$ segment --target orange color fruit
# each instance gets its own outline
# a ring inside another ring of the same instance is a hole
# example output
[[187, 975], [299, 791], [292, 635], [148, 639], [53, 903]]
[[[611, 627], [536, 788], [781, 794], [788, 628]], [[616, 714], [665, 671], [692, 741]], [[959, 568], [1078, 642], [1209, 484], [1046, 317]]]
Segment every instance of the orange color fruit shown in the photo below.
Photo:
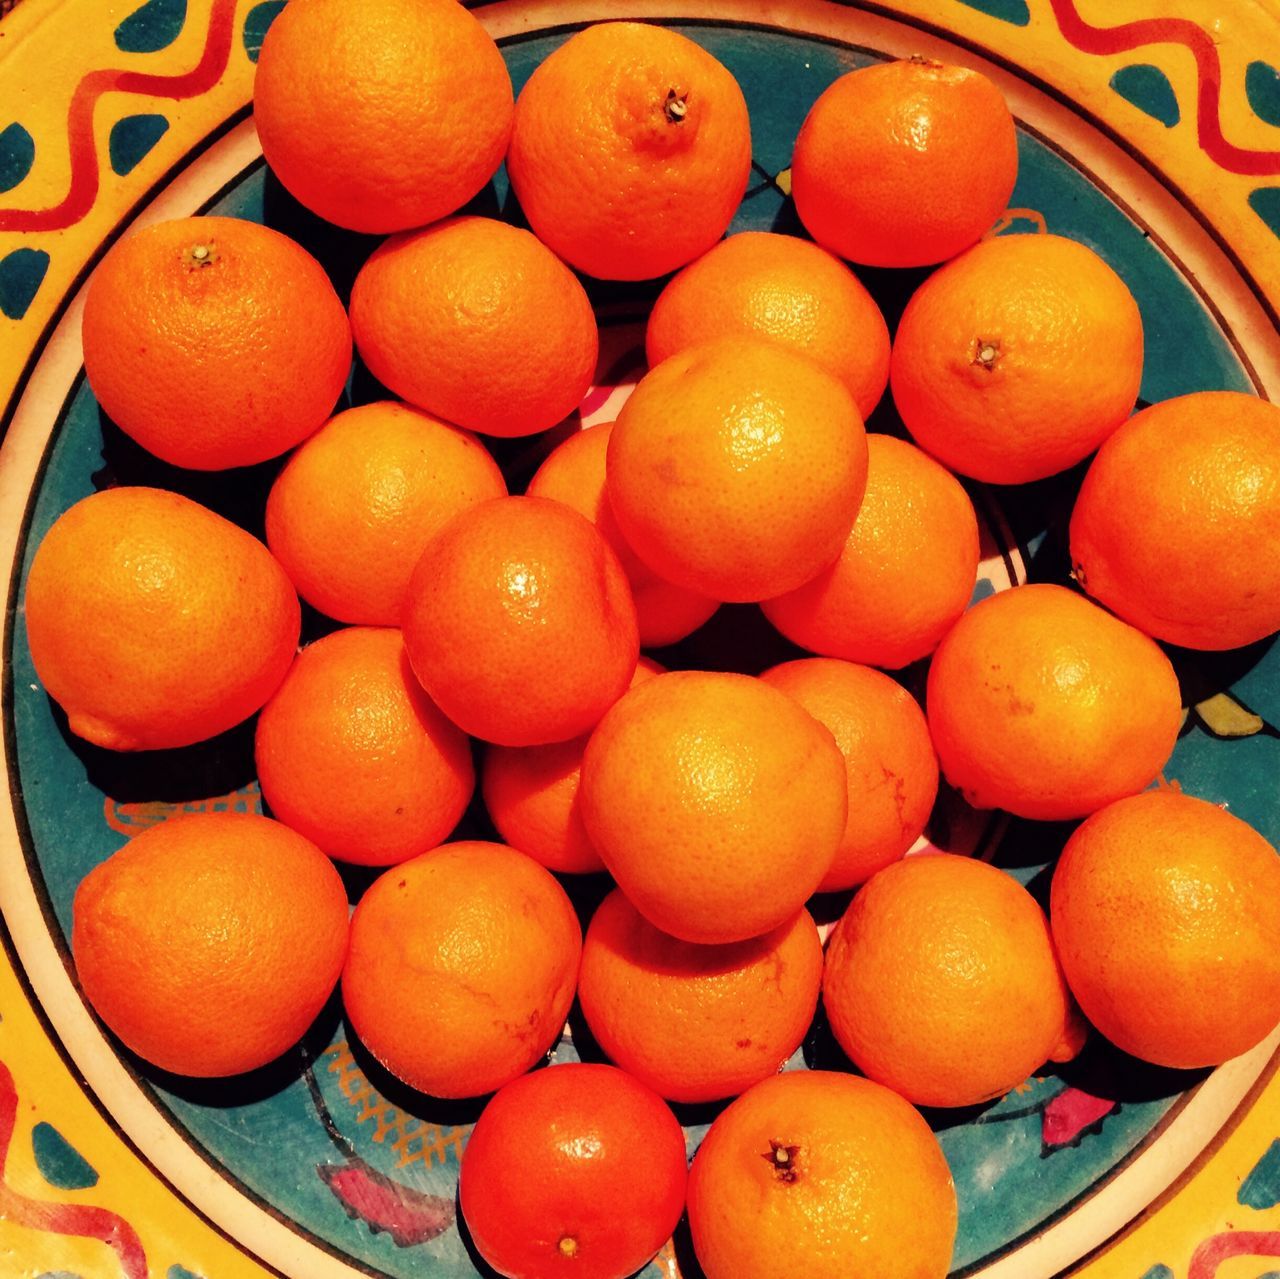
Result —
[[72, 947], [79, 984], [96, 1012], [127, 1048], [159, 1068], [188, 1076], [222, 1077], [263, 1067], [296, 1044], [319, 1014], [337, 983], [348, 945], [348, 907], [345, 889], [332, 863], [304, 837], [267, 818], [251, 814], [205, 813], [170, 818], [144, 831], [86, 875], [75, 893]]
[[913, 58], [860, 68], [841, 76], [824, 91], [807, 115], [796, 141], [792, 164], [792, 192], [801, 222], [819, 244], [854, 262], [883, 267], [914, 267], [943, 262], [980, 240], [1004, 210], [1015, 185], [1018, 164], [1016, 130], [1008, 108], [997, 86], [979, 72], [922, 58]]
[[526, 746], [567, 740], [589, 731], [631, 683], [639, 652], [635, 612], [624, 572], [612, 550], [589, 521], [566, 505], [541, 498], [507, 497], [480, 503], [457, 514], [429, 544], [411, 578], [403, 620], [405, 644], [415, 673], [436, 704], [466, 732], [499, 745]]
[[1078, 463], [1095, 450], [1131, 414], [1139, 391], [1143, 361], [1143, 326], [1136, 302], [1122, 279], [1091, 248], [1056, 235], [1004, 235], [978, 244], [931, 275], [910, 299], [896, 333], [891, 363], [891, 386], [897, 410], [916, 443], [954, 471], [991, 483], [1018, 484], [1052, 475]]
[[334, 409], [350, 370], [352, 343], [347, 316], [322, 266], [295, 242], [263, 225], [227, 217], [193, 217], [158, 223], [133, 232], [114, 245], [92, 275], [86, 294], [82, 331], [86, 377], [101, 408], [128, 436], [163, 461], [194, 470], [218, 470], [258, 463], [288, 451], [320, 427]]
[[366, 0], [354, 8], [344, 0], [297, 0], [274, 20], [260, 50], [254, 85], [254, 118], [264, 155], [279, 181], [306, 207], [332, 223], [357, 231], [382, 234], [427, 224], [453, 212], [481, 191], [500, 165], [509, 138], [514, 107], [512, 87], [502, 55], [479, 21], [454, 0]]
[[42, 687], [66, 711], [71, 731], [95, 745], [115, 750], [149, 750], [189, 745], [228, 730], [258, 710], [275, 691], [295, 657], [300, 628], [299, 602], [284, 572], [263, 545], [240, 528], [189, 499], [159, 489], [125, 487], [101, 491], [79, 501], [57, 519], [37, 549], [27, 581], [24, 614], [32, 660]]
[[1203, 392], [1177, 397], [1144, 409], [1119, 428], [1102, 447], [1086, 475], [1071, 520], [1071, 550], [1077, 581], [1099, 602], [1154, 638], [1197, 649], [1228, 649], [1252, 643], [1280, 630], [1280, 560], [1273, 551], [1280, 545], [1280, 408], [1253, 396], [1232, 392]]
[[721, 601], [748, 602], [767, 599], [800, 586], [836, 560], [862, 500], [867, 464], [865, 433], [855, 405], [844, 384], [809, 358], [760, 338], [725, 338], [680, 352], [647, 373], [622, 408], [607, 450], [607, 496], [622, 534], [641, 559], [664, 578]]
[[938, 767], [925, 717], [916, 700], [895, 680], [871, 668], [833, 659], [815, 658], [785, 662], [764, 672], [760, 679], [792, 697], [831, 732], [845, 760], [849, 815], [843, 839], [819, 891], [837, 891], [852, 888], [905, 855], [920, 836], [931, 813], [938, 786]]
[[589, 740], [582, 764], [580, 803], [588, 834], [620, 887], [650, 923], [684, 941], [708, 943], [736, 942], [768, 932], [792, 918], [826, 875], [843, 835], [847, 814], [845, 767], [832, 735], [791, 698], [757, 679], [734, 674], [689, 671], [663, 674], [634, 687], [605, 715]]
[[366, 891], [352, 917], [350, 949], [342, 977], [343, 998], [350, 1022], [365, 1046], [383, 1066], [412, 1087], [437, 1097], [479, 1097], [511, 1081], [539, 1061], [558, 1039], [574, 995], [582, 938], [573, 907], [555, 879], [533, 860], [501, 844], [465, 841], [446, 845], [390, 868]]
[[897, 670], [930, 654], [966, 608], [974, 591], [980, 557], [978, 524], [973, 505], [963, 487], [947, 470], [911, 444], [886, 435], [869, 434], [866, 488], [853, 525], [837, 560], [795, 590], [763, 602], [764, 614], [781, 633], [801, 647], [828, 656]]
[[675, 30], [631, 22], [598, 23], [574, 34], [538, 65], [518, 96], [507, 163], [511, 184], [535, 234], [572, 267], [602, 279], [639, 280], [665, 275], [706, 252], [724, 233], [746, 188], [752, 158], [747, 106], [736, 80], [712, 55]]

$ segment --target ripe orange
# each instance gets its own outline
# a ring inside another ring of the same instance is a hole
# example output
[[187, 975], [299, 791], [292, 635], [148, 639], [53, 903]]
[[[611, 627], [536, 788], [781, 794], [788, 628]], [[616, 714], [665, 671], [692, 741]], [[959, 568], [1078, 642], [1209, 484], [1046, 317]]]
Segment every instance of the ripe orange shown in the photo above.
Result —
[[345, 0], [297, 0], [274, 21], [262, 45], [254, 85], [254, 116], [264, 155], [281, 183], [306, 207], [337, 225], [363, 232], [386, 233], [422, 225], [452, 213], [478, 193], [501, 163], [511, 130], [513, 91], [501, 53], [479, 22], [454, 0], [365, 0], [355, 8]]
[[567, 740], [587, 732], [630, 685], [639, 651], [634, 607], [623, 571], [611, 549], [589, 521], [565, 505], [542, 498], [514, 497], [481, 502], [457, 514], [428, 546], [410, 581], [403, 621], [404, 640], [415, 673], [438, 706], [466, 732], [501, 745], [524, 746]]
[[768, 932], [793, 917], [826, 874], [843, 835], [847, 814], [844, 761], [830, 733], [789, 697], [757, 679], [741, 675], [690, 671], [663, 674], [632, 689], [607, 713], [592, 735], [583, 758], [580, 804], [587, 831], [612, 875], [640, 912], [655, 926], [687, 942], [712, 943], [739, 941]]
[[1071, 522], [1071, 552], [1079, 583], [1102, 604], [1155, 638], [1198, 649], [1226, 649], [1252, 643], [1280, 629], [1280, 490], [1280, 409], [1255, 397], [1231, 392], [1208, 392], [1177, 397], [1144, 410], [1122, 426], [1104, 445], [1085, 477]]
[[199, 1077], [226, 1076], [262, 1067], [295, 1044], [320, 1012], [338, 980], [347, 946], [349, 909], [343, 884], [332, 864], [307, 839], [266, 818], [250, 814], [206, 813], [171, 818], [143, 832], [87, 874], [75, 894], [72, 946], [80, 986], [97, 1013], [128, 1048], [161, 1069]]
[[794, 1071], [761, 1082], [731, 1104], [712, 1125], [694, 1159], [689, 1178], [688, 1212], [694, 1250], [707, 1279], [741, 1279], [745, 1276], [796, 1273], [811, 1279], [847, 1279], [854, 1274], [884, 1279], [945, 1279], [951, 1260], [958, 1214], [955, 1190], [943, 1152], [927, 1124], [906, 1101], [879, 1085], [850, 1075], [821, 1071]]
[[500, 844], [458, 841], [390, 868], [366, 891], [352, 917], [350, 949], [342, 977], [343, 1000], [353, 1028], [373, 1056], [392, 1073], [419, 1091], [450, 1098], [477, 1096], [500, 1087], [532, 1067], [556, 1042], [573, 999], [582, 938], [571, 904], [555, 879], [533, 860]]
[[866, 473], [866, 437], [852, 398], [842, 383], [810, 359], [760, 338], [726, 338], [675, 354], [645, 376], [622, 409], [607, 447], [607, 492], [622, 534], [643, 561], [666, 579], [721, 601], [748, 602], [771, 598], [808, 581], [838, 558], [862, 499]]
[[575, 269], [605, 279], [639, 280], [660, 276], [688, 263], [711, 247], [724, 233], [745, 190], [750, 170], [751, 148], [747, 108], [737, 81], [715, 58], [683, 35], [665, 28], [629, 22], [596, 23], [572, 36], [537, 67], [518, 97], [507, 163], [512, 186], [536, 235]]
[[816, 653], [896, 669], [929, 655], [968, 605], [974, 589], [980, 556], [978, 527], [973, 505], [963, 487], [944, 468], [909, 443], [875, 433], [868, 436], [867, 489], [839, 558], [807, 583], [762, 605], [771, 623], [791, 641]]
[[1042, 478], [1073, 466], [1091, 453], [1133, 412], [1143, 370], [1143, 328], [1137, 305], [1123, 280], [1095, 253], [1083, 244], [1055, 235], [1007, 235], [980, 243], [930, 276], [909, 301], [895, 336], [891, 367], [892, 395], [905, 425], [919, 445], [955, 471], [989, 483], [1014, 484]]
[[32, 660], [44, 689], [66, 711], [71, 731], [98, 746], [116, 750], [145, 750], [189, 745], [228, 730], [259, 709], [277, 688], [295, 656], [300, 627], [300, 606], [285, 574], [263, 545], [241, 529], [182, 496], [150, 488], [116, 488], [89, 495], [58, 518], [36, 551], [26, 587], [25, 619]]
[[597, 324], [586, 293], [571, 271], [529, 232], [485, 217], [461, 217], [387, 240], [359, 271], [351, 294], [351, 323], [359, 353], [374, 376], [406, 400], [465, 428], [503, 437], [528, 435], [554, 426], [578, 406], [594, 375], [598, 348]]
[[1001, 808], [1029, 819], [1062, 820], [1085, 816], [1115, 799], [1138, 792], [1153, 781], [1170, 756], [1182, 720], [1179, 684], [1168, 659], [1150, 639], [1081, 597], [1059, 586], [1035, 583], [986, 598], [964, 615], [939, 646], [930, 669], [927, 693], [928, 722], [944, 775], [977, 808]]
[[102, 410], [131, 438], [165, 462], [201, 471], [256, 464], [289, 450], [317, 429], [332, 412], [349, 374], [352, 337], [343, 307], [319, 263], [295, 242], [264, 226], [230, 217], [197, 217], [159, 223], [131, 233], [112, 247], [90, 279], [82, 318], [85, 373]]
[[820, 891], [844, 890], [858, 885], [882, 868], [903, 857], [922, 832], [932, 810], [938, 787], [938, 766], [924, 715], [914, 698], [892, 678], [870, 668], [831, 659], [814, 658], [783, 663], [764, 672], [760, 679], [790, 696], [832, 733], [845, 760], [848, 798], [848, 818], [844, 836], [831, 867], [820, 884]]
[[918, 58], [860, 68], [841, 76], [822, 93], [805, 119], [795, 145], [792, 170], [793, 195], [800, 220], [818, 243], [855, 262], [890, 267], [922, 266], [944, 261], [975, 243], [998, 220], [1013, 190], [1018, 166], [1016, 128], [1000, 91], [980, 72]]

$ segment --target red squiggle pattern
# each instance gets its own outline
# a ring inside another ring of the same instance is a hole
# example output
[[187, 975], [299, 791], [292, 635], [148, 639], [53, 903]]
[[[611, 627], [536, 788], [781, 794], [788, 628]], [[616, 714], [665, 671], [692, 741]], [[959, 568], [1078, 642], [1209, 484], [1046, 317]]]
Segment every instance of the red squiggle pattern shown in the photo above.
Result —
[[1280, 1256], [1280, 1231], [1257, 1232], [1241, 1231], [1222, 1233], [1205, 1240], [1197, 1249], [1191, 1260], [1187, 1279], [1213, 1279], [1222, 1263], [1233, 1258], [1242, 1256], [1273, 1258]]

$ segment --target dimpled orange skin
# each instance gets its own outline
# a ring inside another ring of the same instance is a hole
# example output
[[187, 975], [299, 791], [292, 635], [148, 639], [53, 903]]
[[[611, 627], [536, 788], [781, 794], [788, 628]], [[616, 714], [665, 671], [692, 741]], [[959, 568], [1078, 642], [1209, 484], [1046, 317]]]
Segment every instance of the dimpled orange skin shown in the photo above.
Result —
[[351, 323], [359, 353], [374, 376], [402, 398], [469, 430], [504, 437], [529, 435], [553, 426], [575, 410], [593, 379], [598, 351], [598, 331], [590, 302], [575, 275], [529, 232], [485, 217], [460, 217], [386, 240], [361, 268], [351, 294]]
[[33, 664], [43, 689], [66, 711], [71, 731], [98, 746], [127, 751], [181, 747], [212, 737], [247, 719], [275, 692], [295, 656], [300, 628], [300, 607], [288, 578], [263, 545], [240, 528], [184, 497], [157, 489], [121, 487], [91, 494], [59, 517], [36, 550], [26, 587], [24, 616]]
[[606, 715], [590, 738], [583, 760], [580, 801], [587, 831], [611, 874], [640, 912], [655, 926], [687, 942], [712, 943], [740, 941], [769, 931], [793, 916], [826, 875], [841, 840], [847, 817], [845, 765], [831, 734], [792, 699], [754, 678], [733, 674], [690, 671], [663, 674], [630, 690]]
[[514, 107], [511, 83], [502, 56], [482, 25], [455, 0], [367, 0], [355, 9], [345, 0], [297, 0], [276, 18], [262, 44], [254, 84], [255, 122], [265, 157], [280, 181], [301, 203], [330, 222], [357, 231], [383, 234], [426, 224], [450, 214], [477, 194], [499, 167], [508, 141]]
[[837, 559], [857, 513], [866, 482], [867, 450], [864, 428], [846, 386], [812, 360], [760, 338], [727, 338], [679, 352], [645, 375], [621, 410], [607, 450], [607, 493], [623, 537], [654, 571], [677, 584], [722, 601], [751, 602], [770, 598], [802, 585]]
[[928, 678], [927, 717], [944, 776], [977, 808], [1002, 808], [1019, 816], [1042, 820], [1081, 818], [1112, 801], [1146, 788], [1169, 759], [1183, 718], [1178, 680], [1166, 656], [1149, 638], [1064, 587], [1032, 583], [981, 600], [957, 623], [936, 651]]
[[630, 22], [597, 23], [573, 35], [537, 67], [518, 97], [507, 165], [513, 188], [535, 234], [571, 266], [597, 278], [624, 280], [653, 279], [683, 266], [709, 249], [724, 234], [746, 188], [751, 160], [749, 119], [741, 90], [731, 74], [705, 50], [674, 30]]
[[286, 452], [316, 430], [332, 412], [347, 379], [351, 361], [351, 333], [343, 307], [321, 265], [297, 243], [264, 226], [230, 217], [193, 217], [158, 223], [130, 233], [111, 249], [91, 277], [86, 294], [82, 331], [86, 377], [102, 409], [129, 437], [165, 462], [199, 471], [252, 465]]
[[917, 444], [957, 473], [993, 483], [1017, 484], [1049, 476], [1074, 465], [1092, 453], [1133, 411], [1143, 371], [1143, 326], [1137, 305], [1124, 282], [1097, 254], [1083, 244], [1055, 235], [1005, 235], [978, 244], [931, 275], [910, 300], [896, 333], [891, 364], [891, 389], [901, 417]]
[[820, 95], [800, 129], [792, 161], [792, 192], [801, 222], [818, 243], [853, 262], [890, 267], [922, 266], [944, 261], [975, 243], [998, 220], [1013, 190], [1017, 172], [1017, 141], [1013, 120], [998, 88], [978, 71], [912, 58], [858, 69], [839, 78]]
[[1079, 583], [1099, 602], [1154, 638], [1196, 649], [1223, 650], [1255, 642], [1280, 629], [1280, 490], [1280, 409], [1254, 396], [1231, 392], [1204, 392], [1174, 398], [1140, 411], [1109, 438], [1088, 470], [1071, 520], [1071, 556]]

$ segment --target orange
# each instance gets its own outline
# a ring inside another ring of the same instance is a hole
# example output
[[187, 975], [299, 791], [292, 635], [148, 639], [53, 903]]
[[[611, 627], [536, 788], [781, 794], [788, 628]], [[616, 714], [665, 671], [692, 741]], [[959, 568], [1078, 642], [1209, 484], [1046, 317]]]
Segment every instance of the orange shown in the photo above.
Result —
[[351, 294], [351, 323], [360, 354], [374, 376], [406, 400], [463, 427], [496, 436], [520, 436], [542, 431], [558, 423], [578, 406], [594, 375], [598, 349], [597, 325], [587, 295], [573, 273], [529, 232], [485, 217], [461, 217], [387, 240], [359, 271]]
[[259, 709], [277, 688], [295, 656], [300, 628], [300, 606], [284, 572], [261, 543], [220, 516], [179, 495], [151, 488], [117, 488], [89, 495], [58, 517], [38, 548], [27, 581], [24, 613], [32, 660], [44, 690], [66, 711], [72, 732], [98, 746], [116, 750], [145, 750], [189, 745], [226, 731]]
[[572, 905], [554, 878], [533, 860], [499, 844], [466, 841], [446, 845], [387, 870], [364, 894], [352, 917], [350, 947], [342, 978], [343, 999], [350, 1022], [366, 1047], [383, 1066], [415, 1089], [441, 1097], [471, 1097], [490, 1092], [522, 1074], [546, 1054], [558, 1038], [572, 1001], [580, 957], [581, 933]]
[[627, 575], [635, 602], [641, 645], [663, 646], [680, 640], [705, 623], [718, 607], [716, 601], [666, 581], [653, 572], [630, 548], [619, 529], [608, 500], [606, 488], [606, 455], [614, 424], [609, 421], [572, 434], [547, 457], [529, 483], [527, 494], [564, 502], [591, 520], [617, 555]]
[[1193, 648], [1219, 650], [1250, 644], [1280, 629], [1280, 486], [1280, 409], [1256, 397], [1232, 392], [1202, 392], [1165, 401], [1137, 413], [1106, 442], [1087, 472], [1071, 521], [1071, 548], [1077, 581], [1098, 601], [1154, 638]]
[[611, 874], [641, 913], [655, 926], [687, 942], [712, 943], [739, 941], [768, 932], [793, 917], [828, 872], [846, 825], [847, 805], [844, 761], [830, 733], [789, 697], [757, 679], [741, 675], [692, 671], [663, 674], [634, 687], [606, 714], [589, 740], [582, 764], [580, 803], [587, 831]]
[[163, 1070], [199, 1077], [227, 1076], [262, 1067], [293, 1046], [316, 1018], [336, 985], [348, 944], [348, 908], [345, 889], [333, 865], [307, 839], [266, 818], [250, 814], [208, 813], [170, 818], [146, 830], [88, 873], [75, 892], [72, 946], [79, 984], [98, 1015], [129, 1049]]
[[297, 0], [273, 22], [261, 48], [254, 86], [254, 118], [265, 157], [282, 184], [306, 207], [337, 225], [362, 232], [385, 233], [422, 225], [452, 213], [479, 192], [500, 165], [511, 130], [513, 91], [502, 56], [482, 25], [455, 0], [365, 0], [356, 8], [345, 0]]
[[347, 410], [329, 421], [293, 454], [272, 487], [266, 509], [266, 536], [269, 547], [288, 573], [300, 595], [318, 610], [343, 622], [398, 626], [410, 575], [428, 541], [453, 514], [476, 502], [506, 495], [506, 486], [498, 466], [475, 437], [410, 406], [384, 401]]
[[928, 677], [927, 718], [944, 776], [977, 808], [1001, 808], [1023, 817], [1048, 821], [1083, 817], [1111, 801], [1138, 792], [1152, 782], [1171, 754], [1182, 719], [1179, 685], [1169, 660], [1150, 639], [1069, 590], [1049, 584], [1030, 584], [982, 600], [959, 621], [937, 649]]
[[466, 732], [500, 745], [526, 746], [567, 740], [587, 732], [630, 685], [639, 653], [634, 607], [623, 571], [614, 553], [589, 521], [565, 505], [542, 498], [510, 497], [479, 503], [457, 514], [429, 544], [411, 578], [403, 620], [404, 641], [415, 673], [438, 706]]
[[944, 261], [976, 242], [998, 220], [1013, 190], [1018, 166], [1016, 131], [1008, 107], [996, 86], [980, 72], [917, 57], [858, 69], [841, 76], [822, 93], [808, 114], [796, 139], [792, 167], [792, 192], [801, 222], [818, 243], [855, 262], [890, 267], [922, 266]]
[[734, 77], [711, 55], [683, 35], [669, 29], [629, 22], [595, 24], [573, 35], [537, 67], [518, 97], [507, 163], [512, 186], [535, 234], [571, 266], [599, 278], [634, 280], [658, 277], [686, 264], [710, 248], [725, 231], [746, 188], [752, 155], [746, 102]]
[[931, 812], [938, 788], [938, 766], [924, 715], [914, 698], [890, 677], [867, 667], [831, 659], [816, 658], [786, 662], [762, 673], [761, 680], [788, 694], [832, 733], [845, 761], [848, 798], [848, 818], [844, 836], [831, 866], [819, 886], [820, 892], [850, 889], [904, 855], [922, 833]]
[[434, 706], [412, 674], [399, 630], [357, 627], [332, 633], [304, 649], [258, 720], [255, 755], [261, 791], [274, 816], [310, 839], [332, 858], [369, 865], [391, 865], [432, 849], [447, 838], [465, 811], [475, 783], [469, 739]]
[[977, 245], [930, 276], [909, 301], [895, 336], [891, 367], [892, 395], [905, 425], [920, 446], [958, 473], [993, 483], [1015, 484], [1046, 477], [1076, 464], [1093, 452], [1133, 411], [1142, 377], [1143, 329], [1137, 305], [1123, 280], [1091, 248], [1055, 235], [1005, 235]]
[[1051, 896], [1053, 934], [1067, 979], [1082, 1009], [1098, 1030], [1127, 1052], [1163, 1066], [1186, 1069], [1216, 1065], [1255, 1046], [1272, 1031], [1280, 1017], [1280, 862], [1273, 847], [1255, 830], [1220, 807], [1167, 789], [1123, 799], [1091, 816], [1070, 838], [1055, 871]]
[[815, 924], [806, 909], [761, 937], [719, 945], [701, 945], [678, 940], [652, 926], [616, 888], [597, 908], [585, 935], [578, 998], [593, 1036], [612, 1061], [671, 1101], [705, 1102], [735, 1095], [779, 1070], [801, 1044], [816, 1010], [823, 965], [822, 947]]
[[128, 436], [165, 462], [201, 471], [256, 464], [289, 450], [315, 431], [332, 412], [345, 384], [351, 363], [351, 334], [344, 309], [320, 264], [296, 243], [267, 227], [233, 218], [197, 217], [164, 222], [136, 230], [113, 246], [90, 278], [82, 320], [85, 373], [101, 408]]
[[646, 353], [651, 366], [699, 342], [727, 336], [754, 335], [764, 337], [808, 355], [845, 383], [864, 419], [875, 408], [887, 385], [890, 350], [889, 331], [879, 308], [854, 274], [839, 260], [816, 245], [794, 237], [767, 232], [743, 232], [727, 238], [684, 269], [662, 290], [651, 313], [646, 330]]
[[867, 437], [868, 457], [866, 491], [839, 558], [807, 583], [762, 605], [766, 616], [779, 631], [798, 645], [823, 655], [897, 669], [929, 655], [968, 605], [976, 582], [980, 554], [978, 525], [973, 505], [963, 487], [944, 468], [910, 444], [889, 436], [872, 434]]
[[867, 1080], [827, 1071], [795, 1071], [761, 1082], [731, 1104], [713, 1123], [691, 1164], [687, 1211], [694, 1249], [707, 1279], [741, 1279], [745, 1276], [796, 1273], [811, 1279], [848, 1279], [854, 1275], [888, 1279], [945, 1279], [951, 1260], [958, 1214], [955, 1190], [943, 1152], [924, 1119], [901, 1097]]
[[862, 500], [866, 471], [865, 431], [846, 386], [812, 360], [761, 338], [723, 338], [676, 354], [646, 374], [621, 410], [607, 449], [607, 488], [610, 505], [625, 539], [652, 570], [675, 583], [721, 601], [748, 602], [766, 599], [798, 587], [836, 560]]

